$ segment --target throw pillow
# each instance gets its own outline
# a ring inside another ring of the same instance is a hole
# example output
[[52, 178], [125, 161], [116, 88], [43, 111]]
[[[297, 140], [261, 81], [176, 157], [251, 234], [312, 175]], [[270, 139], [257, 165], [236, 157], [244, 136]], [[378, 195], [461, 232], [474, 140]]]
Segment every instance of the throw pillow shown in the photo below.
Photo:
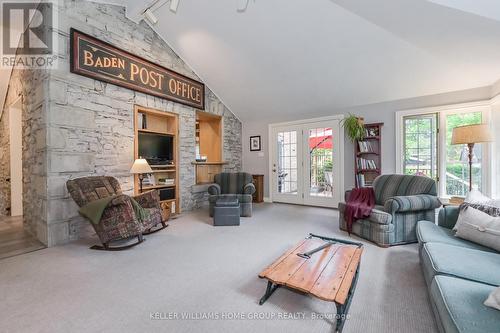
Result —
[[481, 193], [479, 190], [474, 189], [469, 192], [464, 200], [464, 203], [475, 204], [480, 204], [488, 206], [500, 208], [500, 200], [496, 200], [489, 197]]
[[492, 291], [489, 296], [484, 303], [484, 305], [491, 307], [495, 309], [500, 310], [500, 287], [498, 287]]
[[493, 217], [477, 209], [470, 207], [461, 211], [460, 211], [457, 224], [456, 236], [496, 250], [500, 252], [500, 217]]
[[[460, 214], [469, 208], [472, 208], [480, 211], [494, 217], [499, 217], [500, 215], [500, 208], [480, 203], [469, 203], [465, 202], [461, 204], [459, 208]], [[454, 231], [457, 231], [458, 227], [462, 220], [458, 219], [454, 227], [453, 228]]]

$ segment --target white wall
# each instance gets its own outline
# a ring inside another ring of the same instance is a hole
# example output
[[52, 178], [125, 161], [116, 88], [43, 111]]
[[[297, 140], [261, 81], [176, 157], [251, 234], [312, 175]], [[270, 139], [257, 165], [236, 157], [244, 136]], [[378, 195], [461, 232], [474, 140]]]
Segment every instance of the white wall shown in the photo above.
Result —
[[[269, 181], [268, 163], [269, 155], [268, 132], [268, 124], [264, 122], [254, 122], [250, 123], [243, 123], [242, 136], [243, 164], [243, 171], [252, 173], [253, 174], [264, 174], [264, 196], [269, 198], [269, 191], [268, 187]], [[250, 136], [257, 136], [261, 135], [261, 143], [262, 149], [260, 152], [250, 151]]]
[[[382, 137], [382, 173], [394, 173], [396, 169], [395, 146], [395, 112], [400, 110], [436, 106], [482, 100], [491, 98], [495, 87], [487, 86], [468, 90], [388, 102], [332, 111], [331, 114], [353, 114], [364, 117], [366, 123], [377, 122], [383, 122]], [[265, 197], [269, 197], [268, 183], [269, 185], [268, 164], [268, 127], [269, 123], [264, 120], [249, 122], [244, 122], [242, 134], [243, 148], [243, 170], [247, 172], [264, 174], [265, 184]], [[351, 142], [345, 137], [344, 166], [345, 173], [344, 186], [347, 189], [354, 187], [354, 149]], [[255, 135], [261, 135], [264, 157], [260, 156], [255, 152], [249, 152], [249, 137]], [[304, 114], [304, 119], [322, 116], [311, 111], [311, 115]], [[288, 119], [282, 118], [280, 122], [296, 120], [296, 118]], [[500, 114], [500, 99], [497, 110]], [[500, 165], [496, 168], [500, 173]], [[496, 118], [500, 121], [500, 115]], [[496, 183], [500, 185], [500, 180]]]
[[496, 135], [495, 142], [493, 142], [492, 147], [493, 154], [497, 157], [493, 162], [493, 167], [492, 180], [493, 184], [492, 191], [492, 196], [495, 198], [500, 198], [500, 159], [498, 158], [500, 155], [500, 133], [500, 115], [500, 91], [493, 100], [492, 107], [491, 121], [494, 135]]
[[10, 152], [10, 171], [11, 193], [11, 216], [23, 216], [23, 186], [22, 151], [23, 146], [22, 127], [22, 102], [20, 97], [17, 102], [9, 108]]

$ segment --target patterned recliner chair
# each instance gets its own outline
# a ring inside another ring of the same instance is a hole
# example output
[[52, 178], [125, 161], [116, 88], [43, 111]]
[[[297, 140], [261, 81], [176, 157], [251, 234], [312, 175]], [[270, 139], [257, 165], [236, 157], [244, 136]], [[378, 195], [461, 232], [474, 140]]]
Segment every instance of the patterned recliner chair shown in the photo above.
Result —
[[[416, 225], [419, 220], [435, 221], [435, 210], [442, 205], [437, 197], [436, 183], [433, 179], [421, 176], [403, 175], [383, 175], [376, 178], [373, 183], [376, 204], [371, 214], [368, 218], [358, 220], [352, 224], [352, 232], [357, 235], [384, 247], [401, 244], [417, 242]], [[345, 231], [347, 228], [344, 216], [345, 202], [340, 202], [339, 207], [339, 228]], [[349, 197], [350, 191], [346, 191], [345, 200]]]
[[[166, 223], [162, 220], [159, 196], [157, 191], [149, 191], [133, 197], [140, 206], [146, 210], [146, 216], [141, 220], [138, 219], [135, 213], [131, 199], [128, 195], [123, 195], [118, 181], [114, 177], [98, 176], [91, 176], [66, 181], [66, 186], [71, 196], [78, 206], [82, 207], [93, 201], [115, 195], [118, 195], [106, 207], [98, 224], [91, 223], [103, 246], [93, 246], [92, 249], [117, 250], [121, 250], [138, 244], [143, 241], [143, 235], [158, 231], [166, 227]], [[137, 242], [126, 246], [110, 246], [111, 242], [137, 236]], [[153, 231], [152, 229], [159, 225], [163, 226]]]
[[223, 196], [234, 196], [238, 198], [240, 206], [240, 216], [244, 217], [248, 217], [252, 216], [252, 195], [255, 191], [255, 187], [253, 183], [252, 175], [248, 173], [240, 172], [236, 173], [223, 173], [217, 174], [214, 178], [215, 183], [208, 187], [209, 197], [209, 208], [210, 216], [213, 217], [215, 204], [218, 199]]

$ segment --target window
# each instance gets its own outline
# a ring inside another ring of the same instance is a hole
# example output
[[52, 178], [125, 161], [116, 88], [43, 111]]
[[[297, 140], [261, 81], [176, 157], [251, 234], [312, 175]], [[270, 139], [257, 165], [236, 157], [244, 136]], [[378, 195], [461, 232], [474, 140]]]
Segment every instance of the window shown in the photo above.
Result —
[[297, 132], [295, 131], [278, 132], [278, 145], [277, 149], [278, 155], [278, 178], [279, 176], [278, 189], [279, 193], [297, 193], [297, 184], [298, 180], [297, 173]]
[[[412, 175], [424, 175], [435, 179], [438, 183], [439, 195], [447, 197], [456, 196], [466, 196], [469, 190], [469, 178], [468, 149], [466, 145], [452, 145], [451, 140], [453, 129], [459, 126], [487, 123], [490, 107], [473, 105], [465, 107], [458, 107], [454, 109], [442, 109], [437, 112], [428, 112], [435, 109], [420, 110], [421, 113], [414, 114], [410, 111], [403, 111], [398, 113], [399, 143], [397, 154], [402, 157], [398, 159], [397, 172]], [[474, 155], [472, 168], [473, 188], [486, 192], [490, 189], [485, 188], [489, 163], [484, 144], [475, 144], [474, 149]]]
[[438, 131], [437, 124], [437, 114], [427, 114], [429, 115], [408, 116], [404, 118], [404, 157], [403, 164], [404, 174], [414, 175], [416, 174], [425, 175], [438, 181], [438, 165], [437, 142], [437, 135]]

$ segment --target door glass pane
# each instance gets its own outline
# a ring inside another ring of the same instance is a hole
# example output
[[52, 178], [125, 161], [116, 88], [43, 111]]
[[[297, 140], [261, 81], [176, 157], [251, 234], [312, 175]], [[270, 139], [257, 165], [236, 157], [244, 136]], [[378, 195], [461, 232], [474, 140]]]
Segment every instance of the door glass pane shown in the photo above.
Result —
[[438, 173], [437, 142], [437, 114], [432, 114], [428, 115], [421, 115], [404, 117], [404, 158], [403, 162], [404, 168], [404, 173], [410, 175], [424, 175], [437, 180]]
[[[466, 145], [451, 145], [451, 141], [453, 128], [460, 126], [482, 123], [482, 112], [472, 112], [470, 113], [451, 114], [446, 116], [446, 194], [450, 196], [466, 196], [468, 192], [469, 186], [468, 150]], [[482, 144], [475, 144], [473, 152], [472, 178], [473, 188], [482, 190]]]
[[308, 152], [308, 157], [310, 161], [310, 168], [309, 172], [310, 182], [309, 190], [310, 196], [325, 197], [333, 197], [333, 145], [332, 128], [315, 128], [308, 131], [308, 144], [307, 148]]
[[297, 131], [289, 131], [287, 132], [279, 132], [277, 136], [277, 161], [278, 165], [276, 166], [277, 188], [278, 193], [297, 194]]

